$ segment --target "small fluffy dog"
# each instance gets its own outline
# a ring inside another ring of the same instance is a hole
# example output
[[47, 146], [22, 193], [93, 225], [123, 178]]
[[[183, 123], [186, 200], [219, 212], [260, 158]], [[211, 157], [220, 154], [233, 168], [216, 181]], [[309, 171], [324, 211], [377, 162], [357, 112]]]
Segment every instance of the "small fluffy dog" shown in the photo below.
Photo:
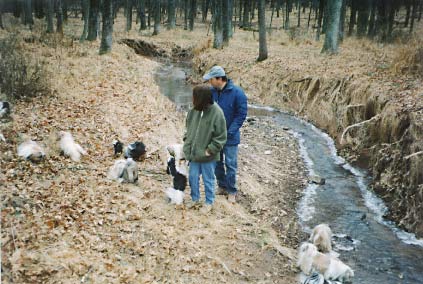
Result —
[[309, 241], [312, 243], [317, 247], [320, 252], [327, 253], [331, 251], [332, 249], [331, 240], [332, 236], [332, 232], [328, 225], [326, 224], [320, 224], [313, 228]]
[[2, 118], [8, 116], [10, 113], [10, 106], [9, 102], [4, 101], [0, 101], [0, 118]]
[[19, 156], [25, 159], [29, 160], [33, 162], [38, 162], [45, 158], [45, 153], [41, 146], [40, 146], [34, 141], [30, 140], [24, 142], [19, 145], [17, 151]]
[[300, 247], [299, 251], [297, 264], [305, 275], [309, 275], [314, 271], [319, 273], [323, 275], [325, 280], [335, 280], [343, 282], [350, 282], [354, 276], [354, 272], [351, 268], [335, 257], [318, 252], [318, 250], [316, 246], [310, 243], [303, 243]]
[[188, 173], [186, 162], [182, 148], [183, 146], [180, 144], [174, 144], [166, 147], [168, 152], [170, 156], [167, 163], [167, 168], [166, 172], [173, 177], [173, 188], [169, 188], [165, 191], [166, 195], [170, 200], [171, 204], [181, 205], [183, 203], [184, 195], [184, 191], [186, 187], [187, 183], [187, 179]]
[[80, 161], [81, 154], [83, 155], [87, 155], [87, 153], [79, 144], [75, 143], [75, 142], [70, 132], [61, 131], [59, 132], [60, 140], [60, 148], [63, 153], [65, 156], [69, 156], [73, 161], [78, 162]]
[[128, 146], [126, 149], [124, 157], [127, 158], [131, 158], [136, 161], [142, 160], [145, 156], [146, 151], [146, 147], [144, 143], [142, 142], [137, 141], [128, 145]]
[[114, 140], [113, 143], [114, 151], [114, 155], [117, 156], [118, 156], [123, 153], [123, 145], [124, 147], [123, 143], [118, 140]]
[[114, 164], [109, 171], [108, 176], [110, 179], [115, 180], [119, 182], [136, 183], [138, 180], [138, 167], [136, 163], [132, 158], [128, 158], [127, 160], [122, 159], [116, 160]]

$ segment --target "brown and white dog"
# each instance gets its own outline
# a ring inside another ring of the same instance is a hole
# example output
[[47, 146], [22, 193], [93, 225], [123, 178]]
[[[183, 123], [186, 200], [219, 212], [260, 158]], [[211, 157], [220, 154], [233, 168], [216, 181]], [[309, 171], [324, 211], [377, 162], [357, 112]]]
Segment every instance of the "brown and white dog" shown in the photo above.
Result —
[[309, 241], [315, 245], [318, 249], [319, 251], [323, 253], [327, 253], [332, 251], [331, 238], [332, 240], [332, 232], [328, 225], [326, 224], [318, 224], [312, 231]]
[[304, 274], [309, 275], [315, 271], [323, 275], [326, 280], [337, 280], [343, 282], [350, 282], [354, 274], [353, 270], [347, 265], [337, 258], [327, 254], [320, 253], [315, 245], [306, 242], [301, 245], [299, 249], [297, 265], [298, 265]]

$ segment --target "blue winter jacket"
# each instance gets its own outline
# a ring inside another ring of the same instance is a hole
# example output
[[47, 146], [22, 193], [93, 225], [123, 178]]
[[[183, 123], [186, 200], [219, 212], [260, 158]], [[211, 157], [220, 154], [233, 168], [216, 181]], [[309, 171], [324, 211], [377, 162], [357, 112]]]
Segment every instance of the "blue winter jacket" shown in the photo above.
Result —
[[212, 92], [214, 101], [218, 103], [222, 110], [223, 110], [226, 121], [227, 131], [227, 140], [226, 145], [231, 146], [238, 145], [240, 142], [240, 132], [239, 130], [247, 116], [247, 98], [243, 90], [239, 87], [233, 84], [232, 80], [228, 80], [227, 83], [222, 91], [216, 89], [212, 87]]

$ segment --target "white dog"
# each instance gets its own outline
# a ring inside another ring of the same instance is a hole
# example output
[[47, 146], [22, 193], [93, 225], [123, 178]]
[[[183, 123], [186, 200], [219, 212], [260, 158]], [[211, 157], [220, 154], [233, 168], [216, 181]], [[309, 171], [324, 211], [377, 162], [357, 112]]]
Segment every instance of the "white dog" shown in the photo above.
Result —
[[122, 176], [124, 182], [132, 183], [136, 183], [138, 180], [138, 166], [136, 162], [131, 158], [128, 158], [126, 161], [126, 165], [124, 170]]
[[318, 225], [313, 229], [309, 240], [318, 248], [320, 252], [326, 253], [331, 252], [332, 248], [331, 241], [332, 236], [332, 232], [328, 225], [326, 224], [322, 224]]
[[314, 271], [315, 271], [323, 275], [326, 280], [337, 280], [343, 282], [349, 282], [354, 277], [354, 273], [352, 269], [341, 261], [335, 257], [318, 252], [317, 247], [310, 243], [303, 243], [300, 247], [299, 251], [297, 264], [300, 268], [306, 275], [310, 275]]
[[182, 205], [184, 198], [184, 191], [179, 190], [172, 188], [167, 188], [165, 192], [166, 196], [170, 199], [170, 202], [171, 204]]
[[116, 160], [114, 164], [109, 171], [108, 176], [108, 178], [121, 182], [136, 183], [138, 180], [138, 167], [136, 163], [132, 158], [128, 158], [127, 160], [122, 159]]
[[45, 157], [45, 153], [42, 147], [38, 145], [35, 141], [29, 140], [28, 140], [19, 145], [17, 150], [18, 156], [22, 157], [22, 158], [30, 160], [34, 162], [38, 162], [39, 161]]
[[63, 152], [65, 156], [69, 156], [73, 161], [78, 162], [80, 161], [81, 154], [86, 155], [87, 153], [79, 144], [75, 143], [75, 142], [70, 132], [60, 131], [59, 136], [61, 137], [60, 142], [60, 148]]

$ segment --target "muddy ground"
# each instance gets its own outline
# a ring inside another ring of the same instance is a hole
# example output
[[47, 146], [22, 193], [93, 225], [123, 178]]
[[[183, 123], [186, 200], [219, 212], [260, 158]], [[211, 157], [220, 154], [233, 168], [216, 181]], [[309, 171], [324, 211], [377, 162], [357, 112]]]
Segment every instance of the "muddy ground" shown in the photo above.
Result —
[[[155, 61], [136, 55], [132, 49], [122, 44], [114, 44], [112, 53], [98, 56], [98, 41], [81, 43], [72, 38], [77, 32], [68, 24], [64, 40], [57, 40], [20, 27], [18, 37], [36, 39], [20, 42], [20, 47], [29, 56], [43, 61], [51, 80], [51, 95], [13, 104], [11, 121], [1, 123], [1, 130], [7, 141], [0, 144], [1, 156], [0, 180], [1, 188], [2, 283], [294, 283], [297, 271], [294, 260], [295, 250], [300, 240], [305, 237], [298, 226], [295, 208], [306, 182], [304, 169], [295, 139], [285, 130], [274, 127], [270, 118], [251, 117], [243, 128], [240, 148], [238, 204], [229, 204], [224, 196], [218, 196], [212, 214], [205, 216], [198, 211], [178, 208], [167, 203], [162, 190], [171, 185], [171, 178], [165, 174], [166, 144], [181, 142], [184, 118], [160, 92], [153, 79], [154, 69], [159, 65]], [[140, 178], [138, 185], [119, 184], [106, 178], [107, 171], [114, 161], [111, 143], [118, 136], [125, 144], [139, 139], [147, 145], [147, 158], [138, 163]], [[57, 139], [59, 130], [71, 131], [76, 141], [89, 152], [78, 164], [60, 155]], [[47, 150], [46, 160], [38, 164], [19, 159], [16, 152], [17, 144], [28, 138], [35, 140]], [[123, 29], [123, 21], [115, 25], [115, 32]], [[7, 37], [9, 31], [1, 31], [1, 37]], [[75, 21], [75, 26], [80, 27], [81, 22]]]

